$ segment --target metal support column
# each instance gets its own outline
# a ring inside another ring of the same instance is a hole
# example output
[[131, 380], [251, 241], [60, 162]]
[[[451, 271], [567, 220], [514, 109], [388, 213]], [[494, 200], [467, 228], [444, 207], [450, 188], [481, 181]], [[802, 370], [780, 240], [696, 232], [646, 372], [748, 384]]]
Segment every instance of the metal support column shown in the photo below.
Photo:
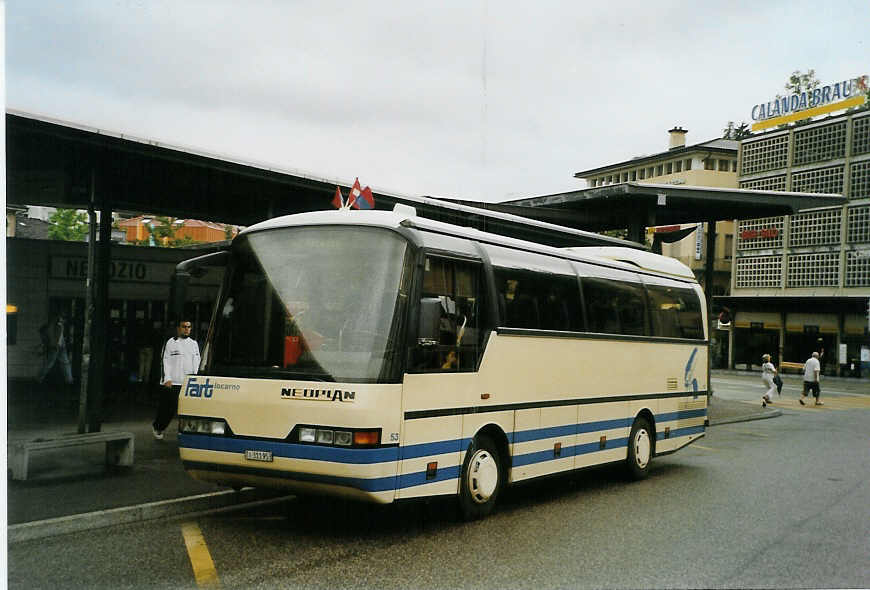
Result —
[[83, 339], [80, 392], [78, 422], [78, 434], [87, 433], [88, 393], [90, 369], [92, 324], [94, 315], [95, 262], [96, 232], [95, 193], [95, 173], [92, 169], [90, 179], [88, 212], [89, 222], [86, 293], [86, 298]]
[[108, 356], [109, 300], [109, 274], [111, 258], [111, 231], [112, 217], [110, 199], [103, 194], [101, 201], [99, 239], [96, 251], [96, 283], [93, 320], [91, 335], [91, 353], [89, 369], [88, 405], [88, 432], [99, 432], [101, 427], [103, 403], [109, 370]]
[[[715, 251], [716, 229], [716, 220], [708, 220], [707, 225], [704, 283], [704, 290], [706, 297], [708, 330], [711, 334], [713, 329], [712, 318], [712, 304]], [[707, 363], [707, 374], [708, 396], [713, 395], [713, 390], [711, 381], [712, 343], [712, 338], [708, 338]]]

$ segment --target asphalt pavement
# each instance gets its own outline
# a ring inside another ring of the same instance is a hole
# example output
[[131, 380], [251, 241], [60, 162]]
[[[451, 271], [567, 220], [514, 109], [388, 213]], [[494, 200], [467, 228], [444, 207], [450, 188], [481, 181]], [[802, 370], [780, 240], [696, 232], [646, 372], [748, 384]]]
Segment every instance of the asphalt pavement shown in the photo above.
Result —
[[[96, 444], [39, 452], [33, 455], [27, 481], [7, 479], [9, 543], [99, 527], [274, 500], [282, 495], [274, 492], [246, 489], [239, 491], [194, 480], [183, 470], [178, 453], [176, 421], [169, 426], [162, 441], [153, 439], [151, 428], [155, 410], [154, 400], [145, 395], [125, 394], [113, 397], [107, 405], [101, 431], [130, 431], [134, 436], [134, 460], [132, 466], [107, 468], [104, 464], [104, 445]], [[9, 391], [7, 433], [8, 443], [23, 440], [49, 439], [77, 434], [78, 402], [71, 394], [57, 395], [35, 390], [23, 391]], [[709, 399], [708, 416], [710, 425], [775, 417], [782, 413], [775, 408], [722, 399], [714, 395]]]

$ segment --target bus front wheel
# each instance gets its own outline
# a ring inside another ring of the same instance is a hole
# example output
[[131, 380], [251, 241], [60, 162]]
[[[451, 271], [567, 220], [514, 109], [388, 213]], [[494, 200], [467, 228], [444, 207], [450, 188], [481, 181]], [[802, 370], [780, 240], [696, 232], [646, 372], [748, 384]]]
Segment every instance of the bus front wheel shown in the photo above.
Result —
[[495, 445], [489, 437], [484, 435], [480, 435], [474, 438], [468, 450], [463, 464], [459, 499], [460, 509], [465, 520], [474, 520], [486, 516], [492, 512], [502, 485], [503, 476], [500, 458]]
[[649, 471], [649, 467], [653, 454], [653, 447], [654, 441], [652, 431], [648, 421], [644, 417], [639, 417], [634, 422], [631, 429], [628, 448], [627, 467], [628, 474], [631, 479], [638, 480], [646, 478]]

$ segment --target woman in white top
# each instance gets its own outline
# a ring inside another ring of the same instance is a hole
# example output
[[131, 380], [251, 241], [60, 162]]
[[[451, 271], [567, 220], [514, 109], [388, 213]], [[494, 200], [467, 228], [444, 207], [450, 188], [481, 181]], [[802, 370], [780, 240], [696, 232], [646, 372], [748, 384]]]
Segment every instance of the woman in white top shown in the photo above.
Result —
[[762, 369], [762, 380], [767, 389], [762, 398], [762, 406], [766, 407], [768, 403], [772, 403], [772, 395], [777, 389], [773, 379], [777, 372], [777, 370], [771, 362], [771, 356], [765, 353], [762, 357], [763, 362]]

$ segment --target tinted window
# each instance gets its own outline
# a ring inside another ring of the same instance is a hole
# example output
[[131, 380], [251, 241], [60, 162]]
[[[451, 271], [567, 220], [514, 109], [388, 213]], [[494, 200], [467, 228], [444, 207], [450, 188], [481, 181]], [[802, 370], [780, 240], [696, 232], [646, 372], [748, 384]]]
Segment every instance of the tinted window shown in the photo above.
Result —
[[646, 335], [646, 303], [643, 288], [640, 284], [597, 278], [582, 278], [582, 285], [588, 328], [589, 332], [632, 335]]
[[701, 304], [697, 295], [693, 289], [675, 286], [653, 285], [646, 285], [649, 298], [653, 331], [653, 335], [665, 337], [703, 339]]
[[582, 320], [577, 277], [504, 268], [495, 268], [494, 272], [502, 322], [506, 327], [564, 331], [582, 331]]

